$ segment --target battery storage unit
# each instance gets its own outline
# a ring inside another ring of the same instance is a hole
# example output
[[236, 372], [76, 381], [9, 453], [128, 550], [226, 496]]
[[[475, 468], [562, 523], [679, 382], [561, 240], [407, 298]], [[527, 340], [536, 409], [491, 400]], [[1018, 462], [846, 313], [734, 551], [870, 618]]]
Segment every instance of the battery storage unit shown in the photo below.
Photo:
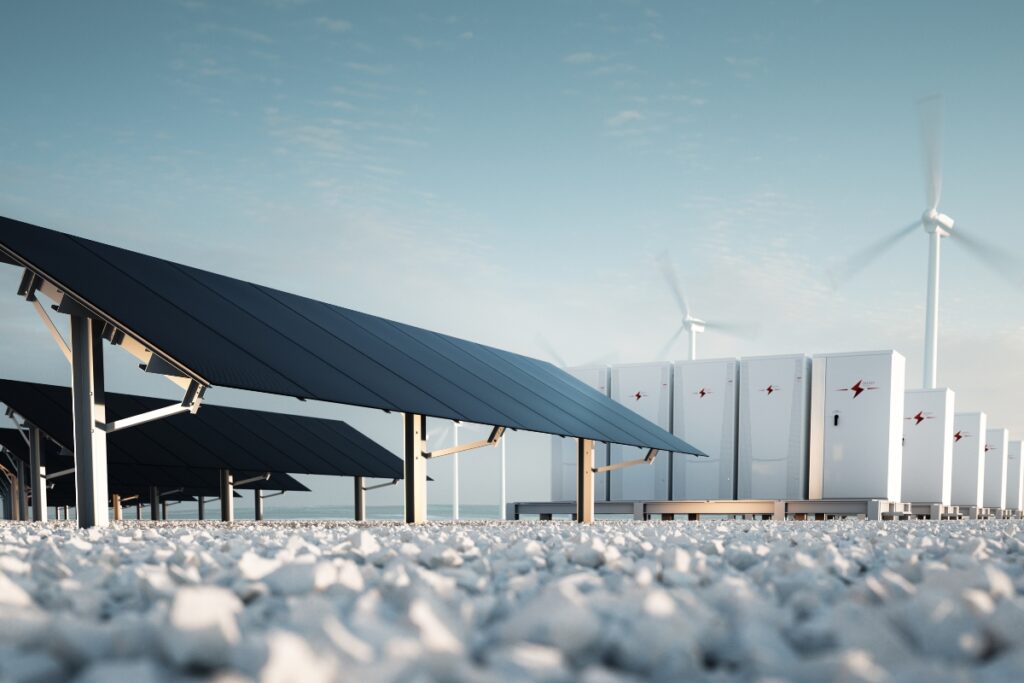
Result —
[[952, 487], [952, 506], [983, 507], [984, 476], [985, 470], [985, 450], [987, 422], [986, 413], [956, 413], [954, 417]]
[[985, 445], [984, 492], [983, 497], [984, 507], [1002, 509], [1006, 508], [1006, 485], [1008, 466], [1007, 456], [1008, 448], [1008, 430], [1000, 428], [987, 428], [986, 433]]
[[738, 361], [734, 359], [710, 359], [676, 362], [674, 369], [674, 390], [673, 433], [704, 453], [709, 457], [699, 457], [689, 454], [673, 454], [671, 498], [678, 500], [710, 500], [735, 499], [736, 464], [737, 392]]
[[810, 358], [803, 354], [740, 358], [739, 364], [739, 403], [737, 445], [737, 498], [742, 499], [805, 499], [807, 494], [808, 429], [810, 392]]
[[815, 355], [812, 365], [812, 380], [808, 485], [810, 499], [835, 498], [875, 498], [899, 501], [902, 491], [902, 419], [905, 383], [905, 358], [895, 350]]
[[[611, 366], [610, 398], [626, 406], [644, 418], [666, 430], [671, 432], [672, 382], [672, 365], [667, 362], [655, 362]], [[609, 500], [667, 500], [669, 489], [669, 458], [661, 452], [651, 464], [641, 464], [609, 472]], [[645, 458], [647, 451], [636, 447], [613, 444], [610, 449], [610, 464]]]
[[1022, 460], [1022, 441], [1008, 441], [1007, 456], [1007, 481], [1006, 508], [1012, 510], [1024, 510], [1024, 470], [1021, 466]]
[[953, 444], [954, 402], [954, 392], [946, 388], [909, 390], [905, 392], [903, 419], [903, 437], [902, 502], [951, 504]]
[[[551, 501], [575, 501], [577, 496], [576, 485], [577, 453], [577, 439], [558, 436], [552, 436]], [[605, 396], [609, 396], [609, 367], [592, 365], [564, 369], [567, 373]], [[595, 500], [607, 500], [607, 473], [594, 475]], [[595, 450], [595, 464], [599, 466], [607, 463], [609, 445], [598, 442], [594, 444]]]

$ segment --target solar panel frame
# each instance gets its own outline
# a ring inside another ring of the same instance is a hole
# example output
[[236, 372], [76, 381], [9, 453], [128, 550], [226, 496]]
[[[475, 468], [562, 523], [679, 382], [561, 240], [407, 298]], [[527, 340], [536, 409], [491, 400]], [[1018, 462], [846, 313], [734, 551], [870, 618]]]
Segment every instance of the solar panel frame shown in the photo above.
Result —
[[568, 382], [554, 366], [534, 359], [138, 253], [0, 217], [0, 250], [61, 288], [95, 314], [129, 333], [187, 374], [207, 384], [349, 404], [394, 411], [688, 453], [700, 452], [663, 430], [637, 420], [629, 411], [581, 384]]
[[[196, 414], [181, 414], [107, 434], [108, 462], [129, 465], [183, 467], [213, 470], [222, 469], [395, 479], [403, 479], [402, 461], [392, 453], [343, 421], [221, 406], [206, 401]], [[66, 387], [0, 379], [0, 400], [70, 450], [73, 446], [71, 391]], [[172, 403], [165, 399], [106, 392], [107, 418], [117, 418], [148, 411]]]

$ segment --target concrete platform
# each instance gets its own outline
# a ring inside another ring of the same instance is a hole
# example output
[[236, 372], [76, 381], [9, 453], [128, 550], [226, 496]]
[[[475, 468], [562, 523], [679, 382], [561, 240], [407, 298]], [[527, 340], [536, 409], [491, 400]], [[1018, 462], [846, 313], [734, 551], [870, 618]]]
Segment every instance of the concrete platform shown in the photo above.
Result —
[[[595, 515], [629, 515], [636, 520], [660, 519], [671, 520], [684, 515], [686, 520], [697, 520], [706, 515], [783, 520], [788, 519], [827, 519], [839, 517], [860, 516], [875, 520], [890, 519], [908, 519], [914, 516], [910, 504], [878, 499], [832, 499], [811, 501], [757, 500], [690, 500], [668, 501], [595, 501]], [[575, 517], [576, 506], [574, 501], [556, 501], [552, 502], [512, 502], [507, 504], [506, 519], [518, 520], [524, 515], [538, 515], [541, 520], [550, 520], [556, 515]]]
[[936, 520], [959, 520], [964, 518], [964, 514], [959, 506], [946, 505], [939, 503], [912, 503], [911, 508], [913, 516], [917, 518]]

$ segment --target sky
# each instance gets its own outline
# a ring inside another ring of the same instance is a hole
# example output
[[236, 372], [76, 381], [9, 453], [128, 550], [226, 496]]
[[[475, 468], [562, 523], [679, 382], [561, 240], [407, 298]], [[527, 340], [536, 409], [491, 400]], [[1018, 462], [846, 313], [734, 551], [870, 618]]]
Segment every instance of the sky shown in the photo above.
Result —
[[[921, 230], [836, 288], [830, 276], [860, 249], [920, 216], [926, 206], [917, 100], [933, 93], [943, 94], [944, 211], [964, 230], [999, 247], [1002, 270], [945, 239], [940, 302], [939, 384], [956, 390], [958, 410], [980, 410], [1024, 439], [1021, 278], [1005, 267], [1024, 269], [1024, 245], [1017, 214], [1024, 141], [1017, 128], [1024, 101], [1024, 49], [1018, 37], [1024, 6], [1016, 2], [398, 2], [340, 3], [314, 0], [0, 3], [0, 214], [549, 360], [548, 345], [571, 365], [606, 357], [623, 362], [651, 361], [679, 325], [679, 314], [655, 264], [662, 253], [674, 261], [695, 314], [707, 320], [756, 324], [757, 336], [738, 339], [707, 331], [698, 342], [701, 357], [895, 348], [907, 357], [907, 387], [921, 385], [927, 239]], [[30, 307], [16, 297], [17, 269], [0, 269], [0, 375], [67, 385], [69, 370]], [[213, 389], [208, 401], [346, 419], [397, 452], [401, 436], [399, 419], [378, 412]], [[516, 434], [509, 444], [510, 498], [535, 499], [548, 495], [548, 438]], [[497, 498], [497, 455], [482, 452], [462, 456], [462, 502], [491, 503]], [[175, 387], [139, 373], [131, 360], [108, 351], [108, 389], [174, 397]], [[322, 504], [351, 500], [351, 484], [318, 479], [303, 500]], [[449, 502], [451, 464], [431, 462], [432, 501]], [[376, 492], [372, 502], [399, 503], [398, 488]], [[669, 360], [686, 354], [681, 341]]]

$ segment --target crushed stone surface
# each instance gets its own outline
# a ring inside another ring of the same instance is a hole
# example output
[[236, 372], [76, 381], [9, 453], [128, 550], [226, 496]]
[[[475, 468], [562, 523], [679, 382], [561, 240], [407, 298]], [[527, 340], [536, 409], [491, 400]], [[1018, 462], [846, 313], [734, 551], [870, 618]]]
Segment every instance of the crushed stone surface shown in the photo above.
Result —
[[435, 522], [413, 527], [395, 523], [297, 522], [120, 522], [101, 530], [78, 530], [69, 523], [0, 523], [0, 683], [217, 681], [221, 683], [364, 681], [430, 683], [467, 682], [764, 681], [923, 682], [1024, 680], [1024, 521], [894, 522], [839, 520], [823, 522], [607, 522], [584, 526], [559, 522]]

